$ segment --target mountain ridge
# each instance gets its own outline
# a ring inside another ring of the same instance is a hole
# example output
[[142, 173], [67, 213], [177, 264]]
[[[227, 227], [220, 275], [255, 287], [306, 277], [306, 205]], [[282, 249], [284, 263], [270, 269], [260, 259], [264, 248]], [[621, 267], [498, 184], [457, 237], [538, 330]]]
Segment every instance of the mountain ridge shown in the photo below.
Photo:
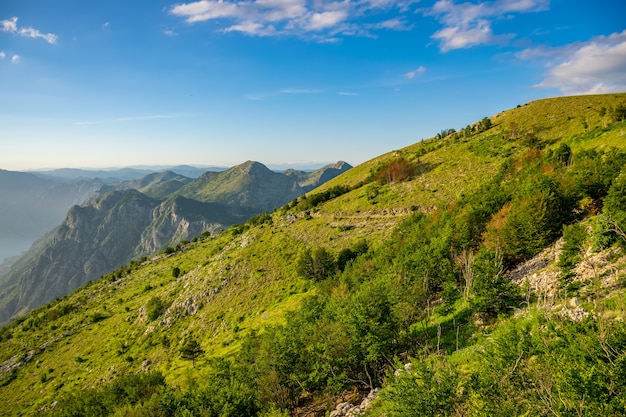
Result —
[[[491, 116], [491, 123], [473, 126], [381, 155], [340, 175], [274, 211], [138, 263], [130, 264], [0, 329], [0, 394], [13, 400], [7, 416], [47, 410], [52, 414], [86, 413], [99, 407], [108, 413], [177, 413], [224, 415], [336, 415], [377, 387], [383, 388], [366, 413], [370, 416], [427, 414], [429, 410], [454, 415], [570, 414], [619, 415], [625, 412], [621, 387], [626, 386], [620, 366], [626, 359], [621, 347], [626, 346], [623, 248], [611, 224], [626, 226], [623, 166], [626, 162], [623, 121], [603, 118], [626, 104], [626, 94], [563, 98], [535, 102]], [[536, 263], [529, 273], [549, 272], [557, 281], [550, 296], [527, 285], [514, 286], [507, 272], [531, 258]], [[560, 253], [546, 262], [533, 254], [561, 240]], [[595, 259], [601, 259], [609, 275], [594, 274]], [[123, 394], [142, 386], [146, 396], [127, 398]]]
[[[24, 256], [7, 269], [0, 272], [0, 324], [29, 310], [62, 295], [131, 261], [192, 239], [204, 233], [214, 233], [236, 223], [241, 223], [254, 215], [264, 211], [270, 211], [304, 193], [297, 182], [283, 174], [273, 172], [261, 163], [250, 161], [220, 173], [208, 172], [193, 180], [168, 171], [150, 174], [139, 179], [102, 187], [97, 198], [81, 206], [75, 206], [70, 209], [63, 223], [38, 241]], [[326, 167], [314, 172], [321, 178]], [[329, 175], [338, 175], [339, 170], [335, 169]], [[344, 171], [350, 166], [343, 164]]]

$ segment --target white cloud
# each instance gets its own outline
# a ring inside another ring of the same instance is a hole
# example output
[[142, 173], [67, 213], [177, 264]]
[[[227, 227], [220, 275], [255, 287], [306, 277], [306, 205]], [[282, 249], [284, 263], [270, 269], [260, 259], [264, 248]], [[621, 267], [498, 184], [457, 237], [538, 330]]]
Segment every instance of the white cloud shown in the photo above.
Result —
[[339, 92], [338, 95], [345, 96], [356, 96], [359, 94], [352, 92]]
[[240, 24], [233, 25], [225, 29], [224, 28], [224, 32], [240, 32], [256, 36], [270, 36], [276, 34], [276, 30], [272, 25], [266, 26], [262, 24], [250, 21], [247, 21]]
[[403, 19], [398, 18], [389, 19], [384, 21], [373, 24], [365, 25], [369, 29], [385, 29], [402, 31], [411, 30], [412, 26], [406, 23]]
[[5, 52], [1, 51], [0, 52], [0, 59], [5, 59], [6, 55]]
[[15, 64], [19, 63], [21, 57], [19, 55], [15, 54], [11, 57], [11, 61], [14, 65]]
[[307, 27], [308, 30], [319, 30], [329, 28], [335, 26], [347, 18], [347, 12], [339, 10], [337, 11], [327, 11], [319, 13], [313, 13], [310, 17]]
[[0, 28], [1, 26], [3, 32], [16, 32], [17, 30], [17, 23], [18, 17], [14, 17], [8, 20], [4, 20], [0, 21]]
[[543, 81], [537, 84], [537, 88], [556, 88], [564, 94], [570, 95], [621, 92], [626, 91], [626, 30], [620, 33], [615, 33], [608, 36], [599, 36], [583, 43], [577, 43], [555, 48], [537, 48], [524, 50], [518, 54], [518, 58], [528, 60], [530, 59], [544, 61], [549, 68]]
[[425, 72], [426, 68], [423, 66], [419, 66], [416, 70], [410, 71], [404, 75], [405, 78], [412, 79], [416, 76], [424, 72]]
[[102, 29], [104, 30], [109, 28], [110, 24], [108, 21], [104, 23], [101, 26]]
[[222, 0], [199, 0], [178, 4], [169, 9], [170, 13], [183, 19], [190, 24], [212, 20], [225, 20], [223, 32], [240, 32], [256, 36], [265, 36], [290, 35], [304, 37], [320, 42], [336, 42], [338, 35], [349, 36], [372, 36], [370, 30], [407, 30], [411, 28], [401, 16], [389, 20], [389, 11], [396, 10], [402, 13], [410, 13], [410, 6], [420, 0], [312, 0], [245, 0], [230, 2]]
[[174, 37], [178, 35], [174, 30], [170, 29], [165, 29], [164, 31], [163, 29], [163, 34], [170, 37]]
[[424, 10], [425, 15], [435, 16], [444, 27], [430, 36], [439, 42], [441, 52], [447, 52], [454, 49], [468, 48], [479, 45], [493, 43], [506, 39], [513, 38], [513, 34], [494, 35], [492, 29], [492, 21], [503, 18], [513, 13], [520, 13], [535, 12], [546, 10], [549, 4], [549, 0], [499, 0], [488, 2], [468, 3], [470, 2], [456, 4], [453, 0], [438, 0], [430, 9]]
[[18, 18], [13, 16], [11, 19], [5, 20], [0, 21], [0, 29], [4, 32], [16, 33], [17, 34], [24, 37], [37, 38], [41, 38], [51, 44], [55, 44], [58, 38], [58, 36], [54, 34], [50, 33], [45, 34], [36, 29], [29, 27], [25, 27], [19, 28], [17, 24]]

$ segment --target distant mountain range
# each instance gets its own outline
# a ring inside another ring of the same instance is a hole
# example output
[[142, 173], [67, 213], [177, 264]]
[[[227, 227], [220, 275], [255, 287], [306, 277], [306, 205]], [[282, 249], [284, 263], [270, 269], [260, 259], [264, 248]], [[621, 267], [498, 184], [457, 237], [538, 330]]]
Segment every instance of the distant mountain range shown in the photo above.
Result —
[[169, 171], [191, 178], [196, 178], [207, 171], [222, 171], [228, 169], [224, 167], [197, 167], [186, 165], [179, 165], [179, 166], [163, 168], [157, 167], [135, 168], [104, 169], [98, 170], [67, 168], [54, 169], [50, 170], [33, 171], [32, 174], [36, 175], [42, 178], [58, 181], [72, 181], [85, 178], [96, 178], [107, 184], [112, 184], [124, 181], [136, 180], [156, 172]]
[[221, 172], [209, 171], [194, 179], [173, 172], [151, 173], [141, 178], [104, 185], [95, 193], [96, 197], [81, 205], [71, 207], [63, 222], [35, 243], [32, 248], [11, 266], [0, 272], [0, 324], [65, 294], [137, 258], [193, 238], [205, 232], [212, 233], [238, 223], [242, 223], [255, 214], [272, 211], [351, 168], [346, 162], [339, 162], [309, 173], [301, 171], [278, 173], [257, 162], [250, 161]]

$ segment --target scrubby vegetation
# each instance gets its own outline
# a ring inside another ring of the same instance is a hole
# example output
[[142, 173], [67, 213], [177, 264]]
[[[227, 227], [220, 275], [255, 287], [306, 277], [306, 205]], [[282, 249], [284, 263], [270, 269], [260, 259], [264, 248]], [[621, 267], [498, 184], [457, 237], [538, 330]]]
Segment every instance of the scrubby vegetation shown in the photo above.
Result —
[[[617, 416], [626, 414], [626, 356], [624, 234], [626, 227], [626, 151], [615, 138], [626, 125], [614, 119], [598, 136], [599, 110], [585, 115], [588, 126], [551, 139], [535, 122], [532, 135], [527, 135], [533, 118], [520, 106], [505, 123], [498, 117], [481, 121], [467, 133], [454, 132], [378, 160], [318, 190], [272, 214], [265, 213], [248, 222], [164, 257], [144, 262], [98, 290], [117, 294], [120, 303], [88, 304], [89, 287], [32, 314], [25, 321], [2, 329], [5, 362], [18, 352], [14, 338], [56, 325], [77, 336], [61, 336], [81, 347], [73, 354], [71, 367], [62, 361], [64, 347], [56, 345], [39, 365], [55, 370], [30, 381], [19, 366], [4, 376], [3, 394], [26, 385], [48, 393], [40, 408], [58, 400], [50, 415], [164, 415], [249, 416], [324, 415], [343, 397], [359, 398], [377, 386], [384, 388], [366, 414], [373, 416], [425, 416], [596, 415]], [[531, 287], [528, 274], [512, 272], [551, 246], [560, 256], [540, 267], [553, 271], [557, 283], [551, 290]], [[118, 341], [115, 364], [98, 362], [98, 349], [80, 337], [82, 326], [92, 333], [110, 331], [116, 324], [126, 330], [113, 336]], [[475, 175], [461, 178], [468, 187], [453, 192], [447, 183], [452, 174], [437, 170], [460, 166], [456, 176], [465, 169], [465, 159], [477, 167]], [[73, 380], [70, 385], [89, 388], [81, 395], [73, 395], [62, 386], [72, 372], [85, 380]], [[601, 251], [612, 267], [600, 274], [591, 258]], [[90, 379], [80, 366], [99, 370], [102, 380]], [[418, 190], [431, 205], [405, 198]], [[594, 273], [581, 277], [577, 268], [589, 264]], [[362, 222], [364, 209], [378, 209]], [[37, 364], [24, 356], [24, 366], [32, 368]], [[100, 312], [103, 319], [89, 321], [89, 315]], [[39, 342], [23, 339], [36, 351]], [[104, 370], [119, 367], [119, 375]], [[315, 208], [315, 216], [301, 214]], [[397, 207], [409, 210], [388, 214]], [[459, 160], [443, 161], [454, 154]]]

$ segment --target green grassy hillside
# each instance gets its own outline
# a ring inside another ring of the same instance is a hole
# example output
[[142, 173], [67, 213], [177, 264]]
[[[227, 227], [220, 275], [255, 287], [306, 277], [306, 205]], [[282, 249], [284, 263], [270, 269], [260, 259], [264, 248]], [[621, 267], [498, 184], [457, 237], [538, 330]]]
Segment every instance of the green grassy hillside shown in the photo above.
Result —
[[[624, 371], [626, 334], [620, 321], [624, 319], [624, 276], [626, 268], [621, 230], [626, 230], [625, 121], [626, 94], [546, 99], [508, 110], [466, 128], [396, 150], [354, 168], [270, 214], [263, 214], [214, 236], [206, 236], [118, 270], [29, 314], [26, 318], [0, 329], [0, 397], [11, 399], [0, 406], [0, 415], [31, 415], [45, 408], [52, 415], [323, 415], [344, 399], [355, 401], [377, 385], [384, 388], [368, 413], [386, 415], [615, 415], [626, 410]], [[412, 371], [393, 376], [394, 369], [410, 361]], [[557, 253], [546, 261], [537, 258], [546, 247]], [[567, 318], [576, 310], [583, 320]]]

